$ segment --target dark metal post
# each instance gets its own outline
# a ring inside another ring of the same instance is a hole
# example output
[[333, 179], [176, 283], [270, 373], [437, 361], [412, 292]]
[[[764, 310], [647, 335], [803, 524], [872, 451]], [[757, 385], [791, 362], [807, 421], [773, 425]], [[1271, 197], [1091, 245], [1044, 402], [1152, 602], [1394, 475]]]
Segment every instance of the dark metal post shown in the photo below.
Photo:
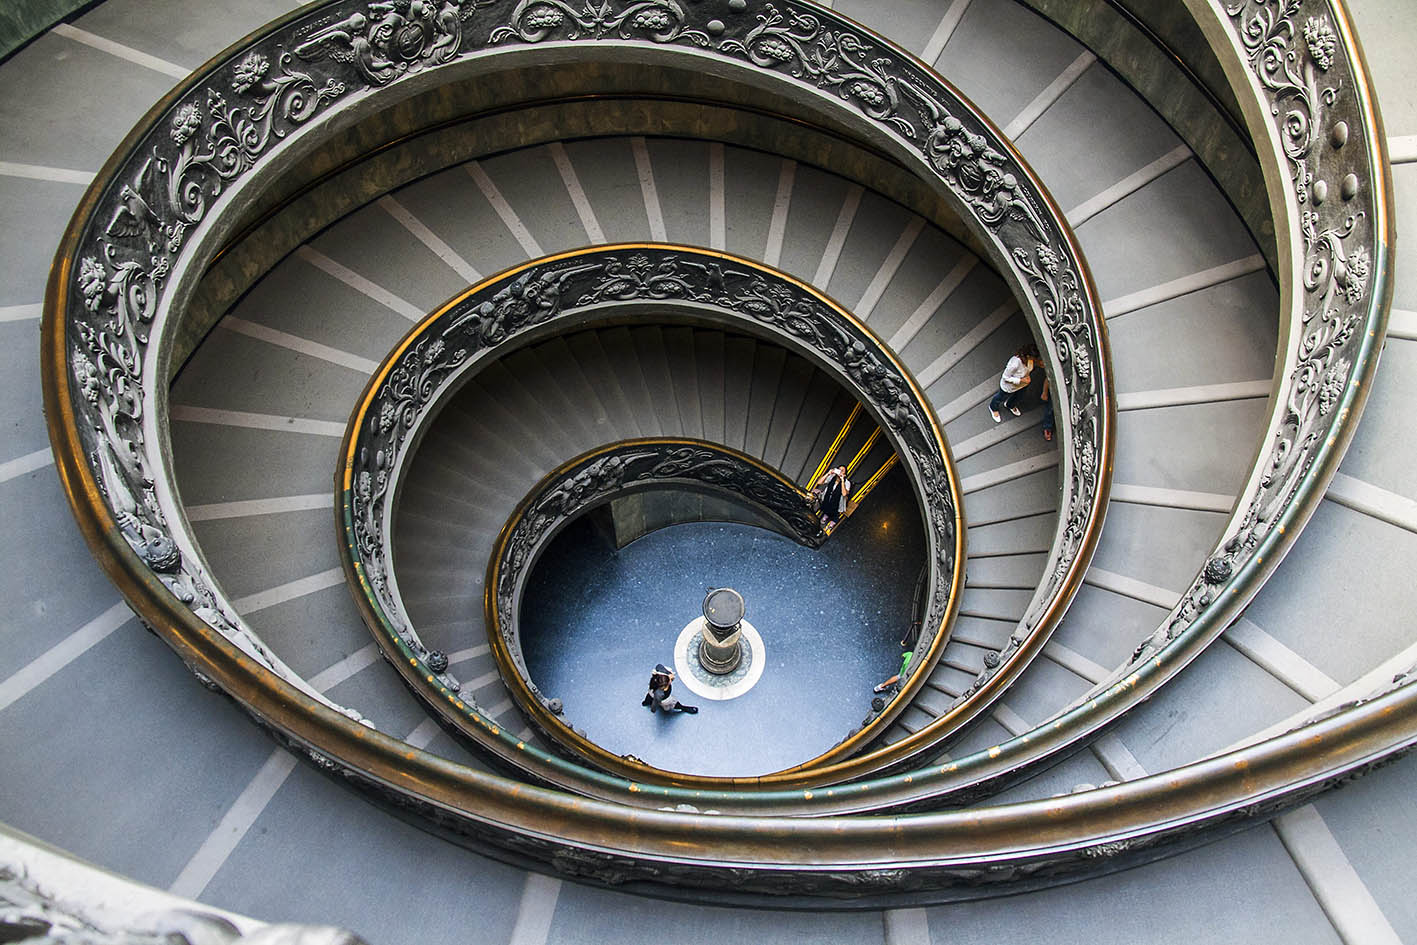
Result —
[[725, 675], [735, 671], [742, 658], [741, 627], [745, 609], [743, 597], [736, 591], [730, 588], [711, 589], [703, 603], [704, 631], [698, 655], [699, 663], [712, 674]]

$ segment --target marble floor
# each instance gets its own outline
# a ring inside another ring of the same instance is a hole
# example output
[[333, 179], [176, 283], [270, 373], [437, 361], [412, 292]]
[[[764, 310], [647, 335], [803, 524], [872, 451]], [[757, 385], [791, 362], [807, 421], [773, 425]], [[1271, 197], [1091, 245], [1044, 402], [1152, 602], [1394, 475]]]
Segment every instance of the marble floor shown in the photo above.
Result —
[[[616, 754], [631, 753], [655, 766], [693, 774], [747, 776], [773, 772], [817, 756], [856, 728], [869, 711], [873, 685], [896, 672], [924, 549], [916, 499], [898, 468], [890, 474], [820, 550], [807, 549], [776, 533], [746, 525], [710, 523], [685, 524], [656, 531], [617, 551], [583, 519], [562, 532], [535, 567], [522, 615], [523, 650], [533, 679], [545, 694], [563, 699], [567, 721]], [[650, 671], [658, 661], [673, 665], [674, 645], [685, 625], [699, 615], [708, 588], [732, 586], [746, 598], [746, 618], [764, 638], [764, 670], [758, 682], [740, 696], [720, 701], [702, 699], [676, 681], [674, 695], [701, 708], [699, 715], [651, 714], [641, 703]]]

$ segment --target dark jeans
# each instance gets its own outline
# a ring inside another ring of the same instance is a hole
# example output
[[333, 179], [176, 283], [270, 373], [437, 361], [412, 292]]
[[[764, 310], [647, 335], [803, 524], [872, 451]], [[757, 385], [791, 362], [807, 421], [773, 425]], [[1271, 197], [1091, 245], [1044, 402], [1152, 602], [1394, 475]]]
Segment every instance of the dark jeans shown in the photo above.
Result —
[[692, 713], [697, 712], [697, 707], [686, 705], [680, 702], [669, 690], [655, 689], [648, 693], [646, 699], [652, 713], [658, 711], [683, 711]]
[[1050, 433], [1054, 430], [1055, 422], [1053, 409], [1051, 399], [1043, 401], [1044, 412], [1042, 420], [1042, 428], [1045, 433]]
[[991, 400], [989, 405], [991, 410], [997, 412], [1005, 408], [1012, 408], [1022, 396], [1026, 388], [1022, 388], [1016, 391], [1010, 392], [1003, 390], [1002, 386], [995, 394]]

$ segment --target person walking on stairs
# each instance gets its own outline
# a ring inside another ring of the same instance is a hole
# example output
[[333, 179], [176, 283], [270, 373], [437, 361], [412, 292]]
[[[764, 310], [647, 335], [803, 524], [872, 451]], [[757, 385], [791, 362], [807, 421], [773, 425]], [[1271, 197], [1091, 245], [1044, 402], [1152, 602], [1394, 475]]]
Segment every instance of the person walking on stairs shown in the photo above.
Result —
[[845, 466], [836, 466], [824, 473], [813, 486], [812, 493], [817, 503], [818, 512], [824, 529], [834, 528], [845, 514], [851, 487]]
[[1001, 421], [1000, 408], [1006, 408], [1015, 416], [1022, 414], [1017, 403], [1030, 383], [1032, 370], [1040, 363], [1040, 355], [1036, 345], [1028, 344], [1018, 348], [1007, 364], [1000, 378], [999, 389], [990, 400], [989, 410], [995, 424]]

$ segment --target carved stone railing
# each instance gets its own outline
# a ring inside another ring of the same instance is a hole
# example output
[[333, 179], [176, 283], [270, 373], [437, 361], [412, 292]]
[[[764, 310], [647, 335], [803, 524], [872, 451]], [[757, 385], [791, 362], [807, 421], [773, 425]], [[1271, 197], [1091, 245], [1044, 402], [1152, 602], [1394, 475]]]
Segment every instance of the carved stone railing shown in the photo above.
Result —
[[42, 945], [262, 945], [362, 945], [362, 939], [349, 931], [327, 926], [271, 924], [201, 904], [110, 873], [0, 823], [0, 942]]
[[[766, 515], [783, 534], [810, 548], [820, 547], [826, 538], [810, 494], [775, 470], [741, 452], [700, 440], [649, 438], [611, 444], [570, 461], [543, 478], [518, 507], [497, 538], [487, 571], [486, 621], [489, 644], [506, 686], [522, 710], [548, 738], [605, 771], [633, 778], [645, 778], [647, 765], [634, 763], [595, 744], [577, 731], [556, 700], [548, 699], [533, 682], [522, 649], [519, 619], [526, 583], [542, 552], [567, 524], [591, 510], [624, 495], [649, 489], [685, 489], [722, 494], [739, 499]], [[669, 780], [673, 775], [665, 771], [656, 779]]]
[[[1036, 878], [1091, 866], [1174, 837], [1271, 813], [1410, 746], [1417, 737], [1417, 689], [1405, 677], [1386, 692], [1275, 739], [1152, 778], [1048, 802], [884, 819], [700, 817], [576, 798], [484, 775], [411, 749], [332, 710], [265, 652], [209, 579], [176, 502], [164, 453], [163, 344], [181, 324], [182, 302], [221, 242], [220, 219], [261, 188], [276, 157], [295, 158], [359, 111], [399, 102], [399, 89], [425, 88], [486, 52], [611, 57], [663, 62], [676, 58], [794, 90], [803, 109], [835, 119], [935, 182], [954, 201], [1023, 297], [1057, 384], [1064, 492], [1049, 587], [1077, 579], [1095, 538], [1112, 446], [1106, 369], [1098, 310], [1071, 238], [1045, 195], [988, 124], [909, 57], [831, 13], [795, 4], [702, 3], [685, 10], [669, 0], [613, 3], [579, 12], [554, 0], [449, 4], [395, 49], [378, 27], [387, 15], [364, 3], [339, 2], [302, 10], [207, 67], [164, 100], [100, 173], [66, 234], [47, 292], [44, 338], [46, 402], [57, 464], [87, 539], [132, 604], [199, 673], [232, 694], [289, 743], [369, 789], [425, 815], [449, 832], [607, 882], [732, 883], [747, 891], [856, 893]], [[813, 814], [924, 800], [943, 791], [971, 791], [1075, 745], [1151, 693], [1221, 631], [1291, 546], [1353, 433], [1382, 341], [1390, 284], [1391, 210], [1380, 126], [1345, 12], [1325, 0], [1244, 0], [1227, 10], [1188, 0], [1224, 55], [1259, 148], [1279, 232], [1282, 363], [1262, 453], [1223, 538], [1176, 609], [1115, 684], [1029, 735], [934, 768], [841, 788], [741, 797], [703, 792], [703, 806]]]
[[582, 56], [706, 70], [774, 93], [902, 162], [957, 209], [1018, 292], [1056, 384], [1062, 488], [1061, 512], [1045, 581], [999, 660], [982, 673], [964, 702], [927, 729], [886, 749], [900, 762], [983, 710], [1039, 649], [1078, 587], [1099, 531], [1111, 465], [1112, 423], [1104, 334], [1096, 298], [1061, 213], [996, 130], [948, 85], [905, 53], [830, 12], [800, 3], [730, 2], [681, 6], [673, 0], [636, 0], [580, 9], [556, 0], [455, 1], [415, 22], [380, 4], [339, 0], [292, 13], [211, 62], [165, 97], [100, 173], [67, 231], [46, 298], [46, 395], [57, 462], [88, 539], [127, 596], [153, 625], [205, 637], [212, 631], [309, 696], [322, 699], [261, 644], [211, 579], [176, 498], [164, 452], [168, 341], [183, 334], [183, 303], [222, 244], [259, 193], [316, 148], [319, 138], [448, 80], [467, 80], [481, 70]]
[[[399, 595], [392, 543], [393, 504], [416, 446], [446, 400], [486, 364], [534, 338], [590, 321], [646, 314], [658, 320], [683, 317], [719, 323], [768, 338], [803, 355], [840, 381], [876, 421], [909, 475], [918, 498], [930, 567], [915, 671], [889, 704], [834, 748], [786, 774], [731, 780], [662, 772], [596, 751], [597, 764], [625, 777], [701, 787], [774, 781], [814, 783], [811, 770], [840, 761], [866, 744], [907, 706], [944, 650], [963, 580], [963, 529], [958, 508], [958, 483], [941, 429], [907, 371], [861, 322], [810, 287], [760, 264], [718, 252], [658, 244], [626, 244], [569, 252], [523, 265], [468, 290], [418, 323], [374, 374], [345, 434], [339, 504], [343, 511], [342, 554], [351, 583], [362, 591], [361, 612], [387, 656], [422, 700], [478, 742], [511, 763], [541, 765], [539, 777], [594, 794], [601, 788], [547, 767], [541, 753], [509, 735], [464, 693], [441, 659], [424, 644]], [[490, 581], [489, 628], [511, 634], [515, 584], [495, 575]], [[779, 510], [801, 519], [800, 499], [789, 484]], [[870, 770], [865, 758], [853, 761], [853, 770]], [[796, 531], [816, 527], [799, 520]]]
[[1375, 100], [1346, 11], [1339, 0], [1242, 0], [1221, 5], [1207, 0], [1185, 0], [1227, 69], [1256, 142], [1267, 185], [1281, 263], [1280, 354], [1265, 435], [1257, 458], [1219, 540], [1174, 608], [1124, 665], [1075, 704], [1028, 733], [953, 762], [941, 778], [916, 778], [900, 797], [965, 800], [986, 795], [1001, 782], [1081, 744], [1157, 691], [1235, 621], [1284, 557], [1324, 495], [1356, 428], [1381, 353], [1392, 293], [1392, 185]]

